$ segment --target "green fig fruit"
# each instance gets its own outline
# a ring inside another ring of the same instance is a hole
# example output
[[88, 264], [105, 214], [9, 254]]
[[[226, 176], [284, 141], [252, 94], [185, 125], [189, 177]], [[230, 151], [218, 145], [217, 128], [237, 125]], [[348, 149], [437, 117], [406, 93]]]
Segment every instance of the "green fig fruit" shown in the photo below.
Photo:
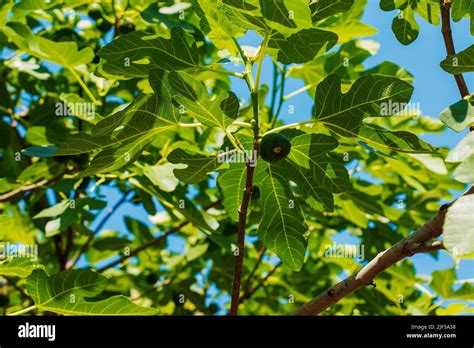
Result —
[[260, 154], [263, 160], [270, 163], [274, 163], [284, 159], [288, 156], [291, 150], [291, 144], [288, 139], [280, 134], [276, 133], [272, 133], [263, 137], [260, 146]]

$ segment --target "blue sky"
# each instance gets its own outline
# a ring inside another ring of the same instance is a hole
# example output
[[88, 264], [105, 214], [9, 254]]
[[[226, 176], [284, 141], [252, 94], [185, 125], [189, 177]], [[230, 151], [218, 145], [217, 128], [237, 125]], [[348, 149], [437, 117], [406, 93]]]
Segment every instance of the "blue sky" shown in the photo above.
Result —
[[[445, 58], [445, 50], [439, 26], [435, 27], [427, 23], [419, 17], [420, 34], [417, 40], [409, 46], [403, 46], [396, 39], [391, 30], [391, 22], [397, 12], [385, 12], [379, 9], [378, 0], [370, 0], [362, 21], [378, 29], [378, 34], [370, 38], [380, 43], [381, 47], [378, 54], [370, 58], [366, 62], [367, 69], [384, 61], [391, 61], [400, 65], [412, 73], [415, 77], [415, 91], [412, 101], [421, 104], [424, 114], [436, 118], [443, 109], [459, 100], [460, 96], [452, 76], [444, 72], [439, 66], [439, 62]], [[150, 225], [147, 214], [141, 207], [126, 203], [117, 210], [104, 228], [117, 231], [126, 231], [123, 221], [124, 216], [131, 216]], [[296, 106], [296, 114], [290, 115], [286, 106], [282, 108], [282, 119], [286, 122], [296, 122], [308, 119], [311, 113], [313, 100], [306, 92], [292, 99], [290, 103]], [[438, 261], [426, 255], [418, 255], [412, 258], [419, 274], [428, 274], [433, 270], [444, 269], [453, 266], [454, 262], [448, 254], [443, 252]], [[453, 25], [454, 31], [454, 38], [458, 51], [462, 50], [472, 44], [472, 38], [469, 34], [469, 24], [467, 19]], [[423, 137], [428, 141], [436, 145], [452, 147], [464, 137], [465, 133], [456, 133], [452, 131], [447, 131], [440, 135], [430, 135]], [[460, 279], [474, 278], [474, 260], [463, 260], [457, 270]], [[110, 208], [120, 197], [115, 189], [107, 187], [100, 187], [99, 191], [104, 194]], [[262, 82], [271, 85], [272, 68], [269, 60], [265, 61]], [[240, 98], [248, 98], [248, 93], [244, 84], [235, 82], [233, 86], [235, 91]], [[255, 35], [249, 34], [240, 42], [247, 45], [258, 46], [260, 39]], [[286, 94], [303, 87], [304, 83], [298, 80], [292, 80], [288, 83]], [[183, 244], [178, 237], [170, 237], [170, 248], [176, 251], [182, 250]], [[357, 243], [357, 239], [351, 237], [347, 234], [343, 234], [335, 239], [340, 243]], [[474, 74], [464, 76], [472, 91], [474, 87]]]

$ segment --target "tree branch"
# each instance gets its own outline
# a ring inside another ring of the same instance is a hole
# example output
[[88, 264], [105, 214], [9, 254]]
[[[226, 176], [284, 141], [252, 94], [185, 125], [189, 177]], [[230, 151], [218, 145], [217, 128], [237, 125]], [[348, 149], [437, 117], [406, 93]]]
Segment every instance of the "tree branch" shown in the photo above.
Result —
[[159, 244], [167, 238], [168, 236], [177, 232], [182, 228], [190, 223], [189, 221], [185, 221], [172, 228], [160, 236], [149, 241], [149, 242], [142, 245], [128, 254], [123, 256], [117, 260], [112, 262], [107, 265], [97, 269], [98, 272], [103, 272], [117, 265], [122, 263], [128, 259], [135, 256], [141, 252], [151, 247]]
[[267, 249], [266, 247], [262, 247], [260, 251], [259, 252], [258, 258], [252, 270], [249, 274], [243, 288], [244, 290], [244, 294], [248, 292], [250, 289], [251, 282], [260, 264]]
[[260, 279], [260, 280], [257, 285], [253, 289], [249, 291], [244, 293], [242, 297], [239, 299], [239, 303], [241, 303], [247, 299], [248, 299], [256, 292], [265, 285], [266, 281], [268, 280], [270, 276], [272, 276], [281, 265], [281, 262], [278, 262], [273, 268], [264, 278]]
[[[242, 274], [244, 256], [246, 223], [249, 206], [253, 190], [253, 179], [259, 153], [259, 144], [258, 144], [260, 129], [260, 116], [259, 99], [258, 95], [260, 76], [262, 71], [263, 61], [269, 38], [267, 34], [259, 50], [259, 61], [257, 75], [254, 82], [252, 73], [253, 69], [252, 63], [245, 58], [241, 50], [242, 59], [246, 62], [246, 68], [245, 79], [250, 92], [253, 110], [253, 119], [252, 121], [254, 126], [253, 153], [251, 157], [247, 159], [246, 168], [246, 186], [243, 197], [241, 206], [239, 208], [239, 217], [237, 239], [237, 253], [234, 268], [234, 273], [231, 294], [231, 307], [229, 311], [229, 316], [236, 316], [238, 312]], [[236, 45], [240, 47], [237, 41], [235, 41]]]
[[[244, 256], [245, 238], [246, 223], [249, 205], [253, 190], [253, 179], [255, 167], [258, 155], [258, 148], [257, 140], [254, 141], [254, 158], [247, 163], [246, 187], [245, 189], [242, 203], [239, 209], [239, 218], [237, 242], [237, 253], [234, 268], [234, 274], [232, 290], [231, 308], [228, 315], [235, 316], [238, 314], [238, 309], [239, 303], [241, 282]], [[258, 100], [257, 102], [257, 108], [258, 106]]]
[[[456, 55], [456, 52], [452, 35], [450, 13], [451, 1], [444, 0], [440, 0], [440, 4], [442, 23], [442, 32], [447, 53], [448, 57]], [[469, 95], [469, 91], [464, 78], [462, 74], [454, 75], [456, 82], [462, 98], [463, 98]]]
[[[115, 266], [122, 263], [128, 259], [135, 256], [141, 252], [151, 247], [159, 244], [163, 241], [170, 235], [180, 231], [184, 227], [190, 223], [190, 221], [183, 221], [178, 225], [170, 229], [166, 232], [160, 236], [149, 241], [149, 242], [142, 245], [128, 254], [123, 256], [117, 260], [112, 262], [105, 266], [98, 268], [98, 272], [102, 272]], [[204, 207], [204, 212], [220, 204], [220, 201], [216, 201]]]
[[[437, 215], [416, 231], [392, 247], [380, 253], [370, 262], [355, 274], [340, 282], [304, 305], [297, 310], [293, 315], [316, 315], [362, 287], [373, 284], [373, 279], [392, 265], [405, 258], [420, 253], [430, 252], [443, 249], [444, 247], [442, 243], [438, 241], [431, 243], [429, 241], [442, 235], [443, 226], [447, 210], [450, 205], [443, 205]], [[473, 190], [472, 188], [465, 194], [471, 194]]]
[[32, 191], [49, 186], [56, 181], [62, 178], [64, 175], [72, 173], [75, 170], [66, 170], [66, 171], [53, 177], [49, 179], [44, 179], [36, 183], [23, 186], [11, 191], [4, 194], [0, 195], [0, 202], [9, 201], [17, 198], [23, 194], [27, 192]]

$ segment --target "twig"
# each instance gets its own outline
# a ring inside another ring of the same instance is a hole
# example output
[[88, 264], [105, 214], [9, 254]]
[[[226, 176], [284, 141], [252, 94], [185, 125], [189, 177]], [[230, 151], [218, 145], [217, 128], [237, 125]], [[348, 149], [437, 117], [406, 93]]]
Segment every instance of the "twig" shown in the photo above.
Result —
[[[438, 214], [416, 231], [392, 247], [380, 253], [370, 262], [355, 274], [340, 282], [304, 305], [297, 310], [293, 315], [317, 315], [340, 300], [359, 289], [365, 286], [373, 284], [373, 279], [388, 268], [399, 261], [414, 254], [430, 252], [443, 249], [444, 247], [442, 243], [438, 241], [431, 243], [429, 241], [441, 235], [445, 218], [449, 205], [443, 205]], [[469, 194], [473, 192], [472, 188], [465, 194]]]
[[245, 284], [243, 288], [244, 290], [244, 294], [248, 292], [250, 289], [251, 282], [260, 264], [267, 249], [266, 247], [262, 247], [260, 251], [259, 252], [258, 258], [254, 266], [254, 267], [248, 276]]
[[62, 178], [64, 175], [72, 173], [75, 170], [66, 170], [66, 171], [53, 177], [49, 179], [45, 179], [33, 184], [23, 186], [11, 191], [4, 194], [0, 196], [0, 202], [12, 200], [16, 198], [26, 192], [32, 191], [41, 188], [46, 187], [50, 185], [56, 181]]
[[285, 77], [287, 69], [287, 67], [285, 64], [284, 69], [284, 73], [282, 74], [282, 78], [280, 94], [279, 102], [277, 110], [272, 121], [272, 128], [273, 128], [277, 121], [281, 111], [283, 104], [285, 100], [284, 97], [286, 81], [286, 77]]
[[67, 269], [71, 269], [75, 266], [79, 259], [87, 250], [90, 244], [94, 238], [100, 231], [108, 221], [117, 209], [127, 200], [128, 196], [131, 191], [129, 191], [124, 193], [120, 200], [116, 202], [114, 206], [109, 210], [108, 210], [107, 214], [101, 221], [93, 232], [88, 238], [79, 251], [73, 258], [68, 265]]
[[256, 287], [255, 287], [251, 290], [243, 294], [243, 296], [239, 299], [239, 303], [241, 303], [255, 294], [258, 290], [264, 286], [266, 282], [276, 271], [281, 265], [281, 261], [279, 263], [275, 265], [271, 271], [263, 278], [259, 281]]
[[[456, 55], [456, 52], [452, 35], [450, 14], [451, 2], [446, 0], [440, 0], [440, 4], [442, 23], [442, 32], [446, 49], [448, 56], [452, 56]], [[469, 95], [469, 91], [466, 84], [465, 80], [462, 74], [457, 74], [459, 75], [454, 75], [458, 88], [462, 98], [463, 98]]]
[[[190, 221], [183, 221], [178, 225], [170, 229], [166, 232], [160, 236], [149, 241], [149, 242], [142, 245], [128, 254], [123, 256], [117, 260], [110, 263], [102, 267], [98, 268], [98, 272], [102, 272], [122, 263], [128, 259], [135, 256], [141, 252], [151, 247], [159, 244], [163, 241], [170, 235], [180, 231], [184, 227], [190, 223]], [[216, 201], [203, 208], [206, 211], [220, 204], [220, 201]]]
[[185, 221], [172, 228], [160, 236], [151, 240], [147, 243], [142, 245], [128, 254], [123, 256], [117, 260], [112, 262], [105, 266], [98, 268], [98, 272], [102, 272], [122, 263], [128, 259], [135, 256], [141, 252], [153, 246], [157, 245], [166, 239], [168, 236], [177, 232], [190, 223], [189, 221]]
[[[246, 185], [241, 205], [239, 209], [239, 217], [237, 241], [237, 253], [234, 268], [234, 273], [232, 289], [231, 308], [228, 314], [235, 317], [238, 313], [239, 300], [244, 256], [246, 223], [249, 206], [253, 190], [253, 181], [255, 166], [257, 162], [259, 147], [257, 140], [259, 129], [256, 125], [253, 149], [254, 157], [253, 159], [247, 162]], [[258, 95], [252, 93], [252, 99], [254, 106], [254, 113], [259, 114], [258, 103]]]

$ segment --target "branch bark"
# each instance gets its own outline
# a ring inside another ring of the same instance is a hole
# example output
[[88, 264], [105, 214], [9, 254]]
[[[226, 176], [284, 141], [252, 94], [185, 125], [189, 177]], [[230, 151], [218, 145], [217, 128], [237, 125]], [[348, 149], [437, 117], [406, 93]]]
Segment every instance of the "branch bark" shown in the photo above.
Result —
[[430, 252], [443, 249], [442, 243], [438, 242], [431, 243], [428, 241], [441, 235], [445, 217], [447, 210], [447, 206], [443, 206], [437, 215], [416, 231], [392, 247], [380, 253], [370, 262], [355, 274], [340, 282], [304, 305], [296, 311], [293, 315], [303, 316], [306, 315], [315, 315], [319, 314], [348, 295], [365, 286], [373, 284], [373, 279], [392, 265], [405, 258], [418, 253]]
[[229, 313], [230, 316], [237, 316], [238, 311], [243, 264], [244, 256], [246, 223], [249, 206], [253, 190], [253, 181], [255, 166], [258, 155], [258, 145], [255, 139], [254, 146], [254, 158], [247, 163], [246, 187], [245, 189], [242, 203], [239, 209], [239, 218], [237, 242], [237, 253], [234, 268], [234, 274], [232, 290], [231, 307]]
[[[448, 209], [454, 202], [441, 206], [437, 215], [413, 233], [392, 247], [380, 253], [374, 259], [355, 274], [340, 282], [304, 305], [297, 310], [293, 315], [301, 316], [308, 315], [317, 315], [326, 309], [357, 290], [365, 286], [373, 284], [373, 279], [392, 265], [407, 257], [420, 253], [425, 253], [440, 250], [444, 247], [441, 241], [429, 242], [442, 234], [445, 217]], [[474, 194], [474, 186], [471, 186], [462, 196]]]
[[[446, 49], [448, 57], [456, 55], [456, 50], [454, 45], [454, 41], [452, 36], [451, 21], [450, 17], [451, 1], [444, 0], [440, 0], [440, 4], [442, 23], [442, 32]], [[454, 75], [458, 88], [462, 98], [463, 98], [469, 95], [469, 91], [463, 75], [459, 74], [460, 75]]]

